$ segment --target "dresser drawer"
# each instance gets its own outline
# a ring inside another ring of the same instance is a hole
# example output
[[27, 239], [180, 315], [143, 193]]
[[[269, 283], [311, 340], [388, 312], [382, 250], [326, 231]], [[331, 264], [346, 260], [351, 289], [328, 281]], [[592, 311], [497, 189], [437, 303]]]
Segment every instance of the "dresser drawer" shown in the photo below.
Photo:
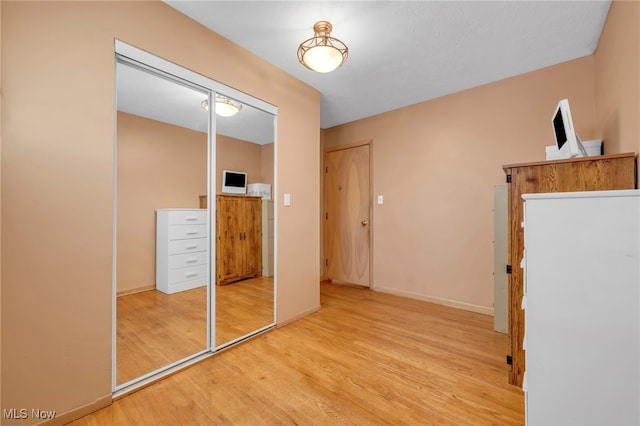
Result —
[[171, 225], [207, 224], [207, 210], [172, 210], [168, 211], [168, 224]]
[[170, 270], [180, 268], [184, 268], [202, 265], [206, 265], [208, 252], [204, 251], [199, 252], [171, 255], [168, 260], [168, 266]]
[[170, 241], [168, 244], [168, 255], [172, 255], [206, 251], [208, 250], [208, 238], [195, 238], [193, 239], [186, 239]]
[[207, 224], [196, 224], [194, 225], [168, 225], [168, 234], [169, 240], [175, 240], [197, 238], [202, 238], [207, 237]]
[[201, 265], [199, 266], [170, 270], [168, 275], [169, 277], [168, 281], [169, 285], [185, 281], [195, 280], [199, 279], [206, 280], [207, 276], [207, 265]]

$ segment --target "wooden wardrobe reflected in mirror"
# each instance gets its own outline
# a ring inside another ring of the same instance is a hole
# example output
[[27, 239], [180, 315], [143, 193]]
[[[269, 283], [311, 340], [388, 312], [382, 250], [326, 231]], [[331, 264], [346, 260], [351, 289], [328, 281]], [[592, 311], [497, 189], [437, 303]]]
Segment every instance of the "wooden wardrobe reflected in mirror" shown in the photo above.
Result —
[[[274, 115], [232, 99], [233, 103], [241, 106], [240, 110], [232, 117], [216, 117], [216, 189], [215, 193], [216, 215], [216, 273], [214, 279], [216, 296], [215, 313], [215, 346], [222, 347], [239, 340], [256, 331], [268, 327], [274, 323], [274, 177]], [[223, 186], [225, 170], [247, 175], [243, 194], [230, 194]]]

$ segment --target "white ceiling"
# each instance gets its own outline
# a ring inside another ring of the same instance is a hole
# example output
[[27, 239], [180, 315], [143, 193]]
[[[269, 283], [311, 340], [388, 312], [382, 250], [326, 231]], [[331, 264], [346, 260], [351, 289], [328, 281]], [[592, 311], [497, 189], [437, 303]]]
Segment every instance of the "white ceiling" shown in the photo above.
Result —
[[[321, 94], [321, 127], [327, 128], [534, 70], [592, 54], [596, 48], [610, 5], [610, 1], [583, 1], [344, 1], [322, 2], [292, 1], [165, 1], [172, 7], [319, 90]], [[349, 58], [342, 67], [328, 74], [315, 73], [302, 66], [297, 60], [296, 51], [299, 44], [313, 35], [312, 25], [318, 20], [329, 20], [333, 25], [332, 36], [342, 40], [349, 48]]]
[[[322, 2], [290, 1], [165, 1], [169, 5], [211, 29], [317, 89], [321, 94], [321, 128], [327, 128], [588, 55], [595, 51], [610, 5], [610, 1], [585, 1], [344, 1]], [[118, 65], [118, 110], [204, 132], [208, 131], [208, 115], [199, 105], [205, 94], [129, 67]], [[349, 48], [349, 58], [341, 68], [327, 74], [310, 71], [297, 61], [296, 51], [299, 44], [313, 35], [312, 26], [317, 20], [329, 20], [334, 26], [332, 35], [346, 43]], [[273, 141], [273, 120], [268, 114], [245, 105], [240, 113], [233, 117], [217, 119], [217, 133], [261, 144]]]

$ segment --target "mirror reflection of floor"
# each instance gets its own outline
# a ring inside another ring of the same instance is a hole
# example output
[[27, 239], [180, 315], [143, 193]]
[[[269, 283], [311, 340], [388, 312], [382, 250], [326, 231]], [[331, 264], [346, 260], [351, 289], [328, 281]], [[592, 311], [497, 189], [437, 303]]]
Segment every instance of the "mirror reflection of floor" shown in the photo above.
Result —
[[216, 287], [216, 347], [274, 322], [274, 289], [272, 277], [258, 277]]
[[117, 384], [121, 384], [205, 349], [207, 341], [206, 330], [207, 311], [206, 306], [206, 286], [169, 295], [156, 290], [151, 290], [116, 298], [117, 325], [116, 355], [117, 369], [116, 377]]
[[[189, 356], [206, 348], [206, 287], [198, 288], [169, 295], [153, 290], [118, 297], [116, 302], [117, 321], [116, 354], [117, 358], [116, 375], [117, 384], [121, 384]], [[273, 307], [274, 296], [273, 279], [260, 277], [216, 287], [217, 296], [216, 305], [217, 316], [216, 325], [216, 347], [274, 322]]]

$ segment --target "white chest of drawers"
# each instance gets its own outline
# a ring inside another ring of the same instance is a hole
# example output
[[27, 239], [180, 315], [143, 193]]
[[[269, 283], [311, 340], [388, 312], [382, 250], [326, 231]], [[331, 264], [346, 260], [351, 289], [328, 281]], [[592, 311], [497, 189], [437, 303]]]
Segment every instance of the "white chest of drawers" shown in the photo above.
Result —
[[170, 294], [207, 285], [209, 264], [208, 259], [207, 209], [156, 209], [156, 289], [165, 293]]

